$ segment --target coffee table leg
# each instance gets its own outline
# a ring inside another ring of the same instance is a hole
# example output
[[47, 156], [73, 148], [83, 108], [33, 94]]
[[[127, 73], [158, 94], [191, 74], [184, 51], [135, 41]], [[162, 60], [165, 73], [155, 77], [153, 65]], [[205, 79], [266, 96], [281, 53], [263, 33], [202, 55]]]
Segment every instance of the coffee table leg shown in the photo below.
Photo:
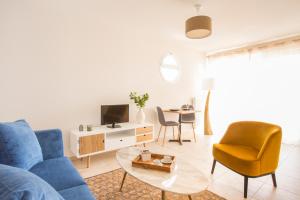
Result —
[[123, 178], [121, 184], [119, 191], [122, 191], [122, 188], [127, 174], [127, 172], [124, 172]]
[[165, 191], [162, 190], [162, 198], [160, 199], [165, 200]]
[[192, 199], [191, 195], [188, 195], [189, 200], [193, 200]]

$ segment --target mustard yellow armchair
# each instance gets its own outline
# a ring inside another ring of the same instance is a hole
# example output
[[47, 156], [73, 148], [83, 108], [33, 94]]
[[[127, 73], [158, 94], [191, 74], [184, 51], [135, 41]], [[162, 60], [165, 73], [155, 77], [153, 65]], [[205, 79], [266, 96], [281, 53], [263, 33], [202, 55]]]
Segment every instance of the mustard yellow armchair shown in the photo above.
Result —
[[248, 178], [253, 178], [268, 175], [272, 175], [273, 185], [277, 187], [275, 172], [278, 165], [282, 134], [281, 127], [269, 123], [249, 121], [234, 122], [229, 126], [225, 134], [219, 144], [213, 144], [213, 155], [214, 159], [211, 173], [212, 175], [217, 161], [228, 168], [241, 175], [244, 176], [244, 198], [247, 198], [248, 182]]

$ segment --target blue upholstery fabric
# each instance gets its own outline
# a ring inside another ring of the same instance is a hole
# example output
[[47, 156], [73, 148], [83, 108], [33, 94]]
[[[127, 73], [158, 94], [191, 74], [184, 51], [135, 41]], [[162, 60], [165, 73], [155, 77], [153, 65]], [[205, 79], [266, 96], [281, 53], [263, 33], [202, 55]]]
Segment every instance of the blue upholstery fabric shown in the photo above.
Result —
[[59, 192], [64, 199], [67, 200], [95, 200], [95, 199], [91, 193], [87, 185], [81, 185], [79, 186], [78, 186], [63, 190], [59, 191]]
[[53, 130], [49, 130], [35, 131], [37, 138], [42, 150], [43, 158], [45, 160], [54, 158], [63, 157], [64, 155], [63, 143], [62, 136], [62, 132], [58, 129], [51, 129]]
[[4, 164], [25, 169], [29, 169], [34, 165], [44, 160], [43, 159], [41, 148], [35, 134], [25, 120], [18, 120], [20, 121], [4, 123], [0, 123], [0, 164]]
[[31, 172], [37, 175], [43, 179], [50, 184], [53, 188], [57, 190], [57, 191], [76, 186], [85, 184], [84, 180], [81, 177], [74, 167], [69, 159], [65, 157], [62, 157], [58, 158], [45, 160], [44, 162], [39, 163], [29, 170]]
[[63, 197], [56, 191], [47, 183], [43, 180], [37, 176], [25, 170], [18, 168], [0, 164], [0, 199], [3, 200], [59, 200], [63, 200]]

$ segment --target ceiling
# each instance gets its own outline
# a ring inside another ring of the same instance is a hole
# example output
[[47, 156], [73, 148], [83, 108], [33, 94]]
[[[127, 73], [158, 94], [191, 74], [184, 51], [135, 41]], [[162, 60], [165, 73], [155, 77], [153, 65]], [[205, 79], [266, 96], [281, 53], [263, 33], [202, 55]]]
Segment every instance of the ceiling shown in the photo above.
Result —
[[[102, 31], [98, 33], [100, 38], [105, 32], [113, 38], [119, 34], [134, 38], [146, 39], [154, 42], [158, 42], [157, 37], [161, 38], [165, 40], [194, 48], [200, 51], [210, 53], [216, 51], [245, 45], [257, 42], [296, 34], [300, 34], [300, 0], [200, 0], [202, 7], [200, 14], [208, 15], [212, 18], [213, 32], [211, 36], [207, 38], [193, 40], [185, 37], [185, 21], [197, 13], [193, 7], [195, 0], [100, 0], [87, 0], [83, 2], [82, 0], [65, 0], [37, 1], [33, 0], [30, 2], [21, 4], [16, 0], [4, 0], [0, 2], [0, 8], [3, 7], [2, 13], [10, 9], [4, 8], [13, 5], [11, 2], [21, 6], [23, 10], [28, 9], [31, 13], [31, 9], [41, 10], [41, 14], [53, 11], [53, 15], [51, 18], [61, 21], [58, 17], [65, 16], [68, 20], [78, 24], [82, 23], [86, 29], [98, 26]], [[0, 23], [3, 18], [0, 11]]]
[[[224, 49], [232, 48], [258, 42], [260, 41], [269, 40], [296, 34], [300, 34], [300, 0], [203, 0], [202, 5], [201, 14], [203, 14], [211, 16], [213, 23], [213, 32], [211, 36], [207, 38], [198, 40], [191, 40], [184, 37], [182, 28], [176, 31], [172, 37], [177, 40], [181, 40], [198, 49], [205, 52], [212, 52]], [[192, 0], [181, 0], [181, 3], [185, 4], [185, 6], [194, 4]], [[185, 10], [182, 16], [187, 16]], [[193, 9], [189, 15], [193, 15]]]
[[[225, 49], [237, 47], [249, 44], [288, 36], [296, 34], [300, 34], [300, 0], [141, 0], [125, 0], [127, 1], [112, 0], [108, 1], [104, 0], [106, 5], [104, 11], [120, 15], [119, 20], [123, 21], [127, 28], [131, 26], [135, 29], [136, 33], [145, 34], [145, 32], [153, 34], [159, 34], [169, 40], [178, 42], [196, 49], [203, 52], [210, 53]], [[212, 18], [213, 32], [210, 37], [202, 39], [189, 39], [185, 37], [185, 20], [196, 14], [195, 8], [193, 6], [195, 2], [201, 1], [202, 7], [199, 14], [209, 15]]]

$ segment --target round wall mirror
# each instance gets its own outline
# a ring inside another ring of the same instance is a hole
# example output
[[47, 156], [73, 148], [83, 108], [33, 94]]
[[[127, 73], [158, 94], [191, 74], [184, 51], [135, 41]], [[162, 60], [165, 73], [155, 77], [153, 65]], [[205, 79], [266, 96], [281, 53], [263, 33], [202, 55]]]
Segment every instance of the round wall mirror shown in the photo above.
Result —
[[169, 53], [162, 59], [162, 61], [160, 67], [160, 71], [163, 78], [165, 80], [169, 82], [173, 82], [175, 81], [179, 78], [180, 72], [180, 68], [176, 61], [176, 60], [173, 54]]

